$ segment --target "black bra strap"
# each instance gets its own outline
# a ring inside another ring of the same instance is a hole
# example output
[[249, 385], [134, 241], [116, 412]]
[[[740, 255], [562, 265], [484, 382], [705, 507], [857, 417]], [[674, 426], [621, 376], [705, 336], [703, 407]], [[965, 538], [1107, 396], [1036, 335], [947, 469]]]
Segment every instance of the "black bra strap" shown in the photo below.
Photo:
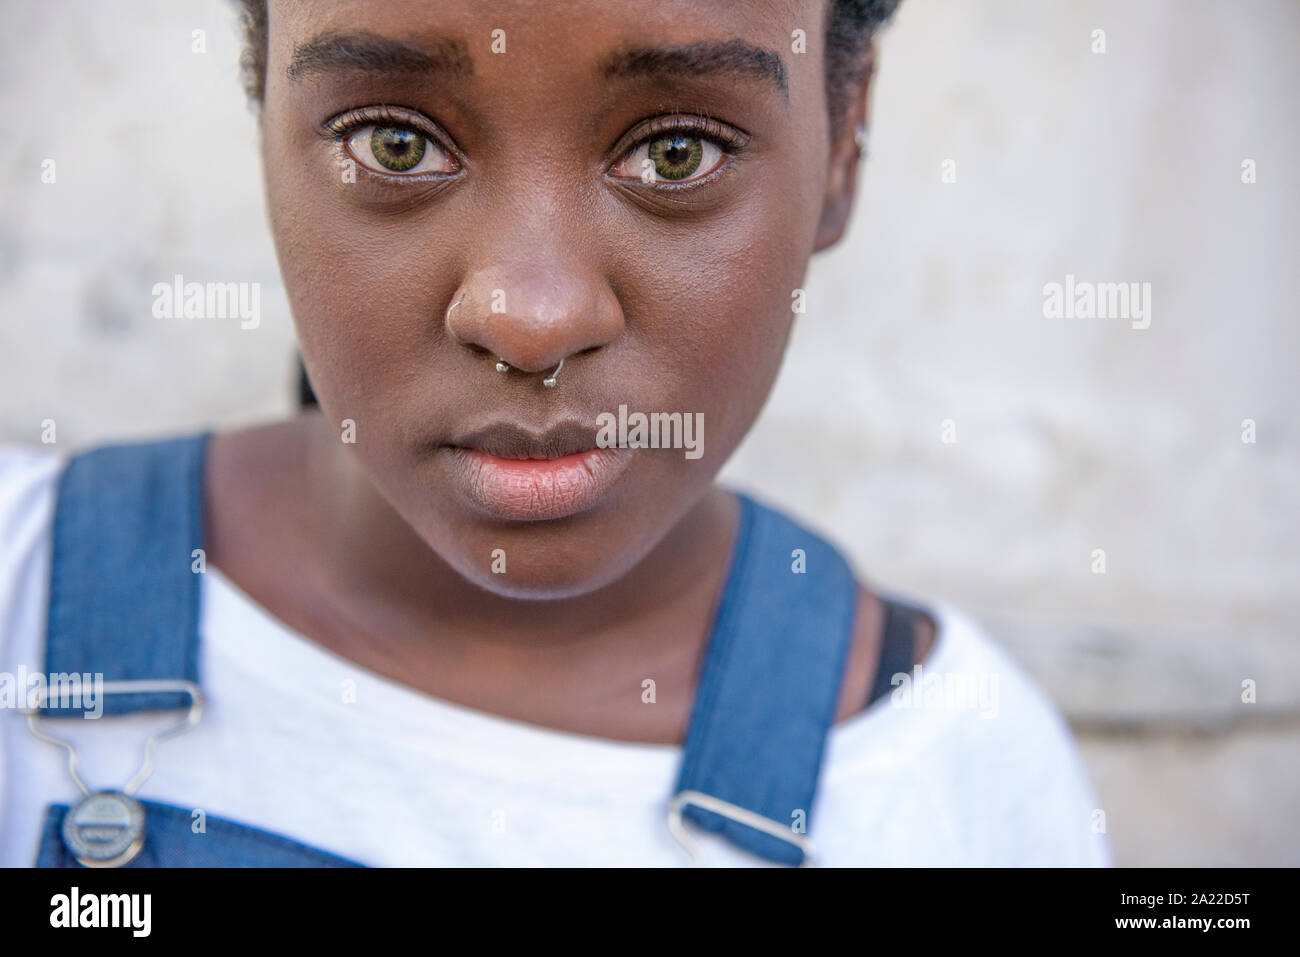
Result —
[[896, 673], [911, 673], [915, 651], [916, 617], [908, 607], [884, 598], [885, 614], [880, 656], [872, 690], [867, 702], [868, 706], [889, 695], [893, 688], [892, 679]]

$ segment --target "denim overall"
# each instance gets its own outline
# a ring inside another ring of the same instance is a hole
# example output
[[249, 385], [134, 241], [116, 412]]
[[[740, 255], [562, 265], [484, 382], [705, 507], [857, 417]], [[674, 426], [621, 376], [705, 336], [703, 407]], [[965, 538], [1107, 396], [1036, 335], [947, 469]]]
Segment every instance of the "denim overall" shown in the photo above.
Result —
[[[825, 541], [743, 494], [738, 496], [742, 511], [729, 571], [700, 675], [675, 793], [668, 802], [669, 827], [689, 850], [693, 844], [683, 820], [774, 863], [811, 864], [810, 815], [828, 731], [837, 705], [856, 609], [856, 581], [843, 557]], [[198, 671], [200, 578], [191, 568], [195, 549], [203, 548], [202, 507], [203, 465], [209, 432], [180, 438], [97, 448], [71, 458], [60, 478], [54, 519], [45, 672], [103, 673], [103, 717], [143, 711], [180, 709], [196, 721], [202, 696]], [[193, 834], [191, 810], [110, 792], [92, 794], [73, 806], [58, 803], [47, 808], [36, 864], [41, 867], [94, 866], [362, 866], [356, 862], [249, 824], [207, 816], [205, 833]], [[912, 664], [907, 605], [890, 603], [885, 645], [871, 701], [889, 692], [889, 677]], [[51, 699], [40, 710], [42, 728], [53, 726], [43, 718], [83, 713]]]

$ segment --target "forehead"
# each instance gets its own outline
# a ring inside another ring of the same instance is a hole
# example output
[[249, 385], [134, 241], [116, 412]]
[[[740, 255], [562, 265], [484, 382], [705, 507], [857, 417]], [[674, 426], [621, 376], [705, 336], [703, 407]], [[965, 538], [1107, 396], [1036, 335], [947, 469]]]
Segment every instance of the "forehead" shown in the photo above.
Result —
[[366, 0], [271, 0], [268, 70], [293, 79], [326, 72], [437, 74], [453, 77], [460, 88], [479, 86], [495, 92], [541, 86], [574, 88], [640, 73], [760, 82], [776, 88], [787, 102], [813, 83], [819, 93], [826, 0], [568, 0], [556, 2], [517, 0]]

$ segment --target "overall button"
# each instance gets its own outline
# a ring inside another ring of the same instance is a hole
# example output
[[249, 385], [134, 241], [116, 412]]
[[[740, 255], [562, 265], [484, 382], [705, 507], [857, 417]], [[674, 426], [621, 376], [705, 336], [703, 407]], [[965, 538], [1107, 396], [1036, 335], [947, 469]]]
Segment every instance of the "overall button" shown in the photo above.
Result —
[[123, 793], [115, 791], [103, 791], [86, 795], [69, 810], [63, 821], [62, 834], [64, 844], [80, 863], [89, 867], [117, 867], [127, 864], [138, 855], [144, 844], [144, 810], [140, 803]]

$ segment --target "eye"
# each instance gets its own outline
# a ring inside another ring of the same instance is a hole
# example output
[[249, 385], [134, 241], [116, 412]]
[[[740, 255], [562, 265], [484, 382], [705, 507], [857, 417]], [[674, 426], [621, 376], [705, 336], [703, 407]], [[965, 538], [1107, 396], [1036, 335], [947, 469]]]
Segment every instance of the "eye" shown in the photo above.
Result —
[[611, 169], [611, 174], [620, 178], [638, 179], [646, 183], [666, 182], [673, 183], [688, 183], [706, 177], [726, 162], [727, 152], [711, 139], [688, 130], [677, 130], [656, 135], [637, 144]]
[[455, 160], [432, 139], [420, 131], [407, 127], [372, 123], [355, 128], [345, 139], [346, 150], [354, 160], [368, 169], [383, 175], [410, 175], [426, 173], [455, 173], [457, 168]]

